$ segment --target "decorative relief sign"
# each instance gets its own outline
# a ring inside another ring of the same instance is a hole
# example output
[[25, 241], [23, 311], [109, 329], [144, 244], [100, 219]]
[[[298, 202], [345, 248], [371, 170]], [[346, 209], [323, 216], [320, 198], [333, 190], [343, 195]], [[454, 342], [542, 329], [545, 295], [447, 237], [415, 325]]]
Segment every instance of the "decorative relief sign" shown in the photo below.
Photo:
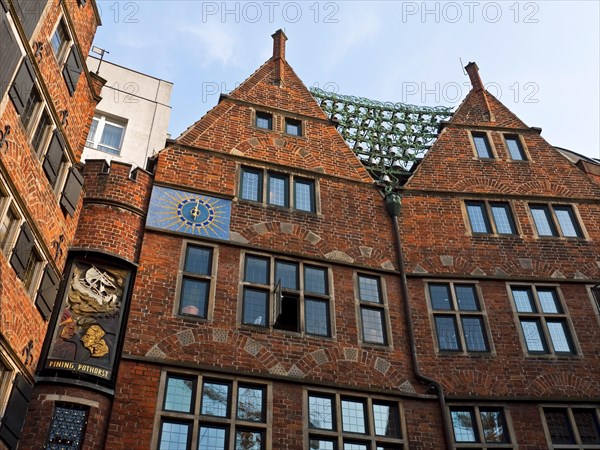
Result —
[[199, 236], [228, 240], [230, 223], [231, 201], [199, 194], [158, 186], [154, 186], [150, 202], [146, 225], [152, 227]]
[[45, 369], [62, 370], [94, 376], [111, 381], [115, 362], [130, 272], [126, 270], [88, 262], [84, 260], [75, 260], [72, 265], [70, 276], [46, 359]]

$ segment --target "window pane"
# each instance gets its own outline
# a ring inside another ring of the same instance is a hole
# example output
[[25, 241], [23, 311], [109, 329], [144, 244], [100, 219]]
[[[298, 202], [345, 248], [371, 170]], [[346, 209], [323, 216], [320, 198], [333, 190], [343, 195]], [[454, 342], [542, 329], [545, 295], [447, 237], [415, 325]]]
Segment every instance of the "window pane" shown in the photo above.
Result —
[[600, 444], [600, 427], [594, 411], [593, 409], [575, 409], [573, 412], [576, 426], [581, 440], [583, 444]]
[[275, 261], [275, 280], [276, 284], [281, 279], [281, 287], [285, 289], [291, 289], [298, 290], [298, 264], [296, 263], [281, 261]]
[[450, 295], [449, 286], [446, 284], [430, 284], [429, 289], [432, 307], [432, 309], [439, 310], [451, 310], [452, 308], [450, 301]]
[[476, 442], [478, 441], [475, 434], [473, 413], [469, 410], [462, 410], [458, 411], [451, 411], [452, 421], [455, 439], [456, 442]]
[[180, 313], [202, 317], [206, 317], [208, 298], [210, 283], [207, 281], [187, 278], [183, 278], [180, 305]]
[[353, 443], [349, 443], [345, 442], [344, 445], [344, 450], [367, 450], [368, 448], [366, 444]]
[[193, 390], [194, 380], [181, 378], [169, 377], [167, 383], [164, 407], [165, 410], [183, 412], [190, 412], [191, 410], [193, 395]]
[[542, 336], [539, 322], [536, 320], [521, 320], [521, 326], [524, 338], [525, 339], [528, 351], [533, 352], [546, 352], [545, 343]]
[[385, 344], [385, 335], [383, 325], [383, 310], [376, 309], [372, 309], [361, 307], [361, 313], [363, 332], [363, 341], [372, 343]]
[[88, 132], [87, 143], [89, 145], [93, 145], [95, 141], [95, 137], [99, 122], [98, 118], [93, 118], [90, 129], [89, 134]]
[[187, 445], [189, 433], [189, 424], [168, 422], [163, 422], [159, 450], [187, 450]]
[[304, 290], [309, 292], [326, 295], [328, 292], [326, 276], [327, 276], [327, 269], [305, 266], [304, 269]]
[[537, 311], [533, 303], [533, 299], [531, 289], [527, 288], [518, 288], [512, 287], [512, 293], [515, 303], [516, 308], [518, 312], [537, 312]]
[[49, 450], [79, 450], [84, 436], [84, 432], [87, 421], [88, 409], [84, 407], [72, 405], [58, 406], [57, 404], [53, 414], [48, 437], [46, 443], [42, 448]]
[[563, 236], [570, 237], [581, 237], [581, 232], [578, 225], [574, 212], [570, 206], [555, 206], [554, 209], [559, 225], [562, 231]]
[[329, 336], [329, 317], [328, 302], [319, 300], [305, 299], [305, 329], [306, 333], [323, 336]]
[[505, 140], [512, 160], [524, 160], [525, 158], [524, 152], [521, 146], [520, 139], [516, 136], [505, 136]]
[[58, 57], [61, 49], [63, 45], [68, 39], [68, 35], [64, 24], [61, 19], [58, 25], [56, 30], [51, 39], [51, 43], [54, 53]]
[[360, 275], [358, 278], [359, 284], [359, 297], [361, 301], [365, 301], [377, 303], [381, 303], [380, 289], [379, 284], [379, 278], [375, 277], [369, 277]]
[[504, 415], [501, 410], [486, 410], [480, 409], [480, 416], [483, 429], [483, 437], [486, 443], [502, 443], [509, 442], [508, 436], [505, 425]]
[[123, 127], [106, 123], [105, 124], [101, 139], [101, 144], [108, 146], [115, 149], [120, 149], [123, 132]]
[[488, 351], [487, 344], [484, 336], [482, 319], [479, 317], [462, 317], [462, 322], [466, 346], [468, 351]]
[[261, 388], [243, 386], [239, 386], [238, 389], [237, 412], [237, 419], [258, 422], [264, 422], [263, 407], [263, 398], [264, 390]]
[[187, 272], [205, 275], [210, 275], [212, 262], [212, 250], [207, 248], [188, 246], [187, 249], [184, 271]]
[[301, 130], [301, 121], [296, 120], [292, 119], [286, 119], [286, 133], [298, 136], [302, 135]]
[[547, 325], [553, 347], [555, 352], [560, 353], [572, 353], [572, 350], [566, 324], [564, 321], [560, 321], [554, 322], [547, 321]]
[[256, 201], [262, 201], [261, 195], [262, 187], [262, 179], [261, 172], [247, 170], [243, 168], [242, 177], [242, 190], [241, 195], [242, 199]]
[[245, 431], [238, 430], [236, 433], [236, 450], [259, 450], [263, 449], [263, 439], [262, 432], [250, 431]]
[[17, 217], [13, 210], [9, 207], [4, 217], [0, 223], [0, 252], [5, 246], [8, 238], [12, 227], [17, 221]]
[[266, 326], [268, 319], [267, 311], [268, 299], [267, 301], [268, 292], [250, 289], [245, 289], [244, 292], [243, 315], [243, 323], [257, 325]]
[[439, 350], [459, 351], [460, 349], [459, 343], [457, 337], [456, 323], [453, 317], [435, 316], [435, 322], [438, 340]]
[[228, 417], [229, 388], [228, 384], [212, 382], [205, 382], [203, 386], [201, 414], [222, 417]]
[[245, 263], [245, 270], [244, 281], [255, 283], [269, 285], [269, 261], [267, 258], [263, 258], [251, 256], [246, 256]]
[[490, 233], [490, 228], [488, 223], [487, 214], [485, 210], [485, 205], [481, 202], [470, 202], [466, 204], [466, 205], [470, 223], [471, 224], [471, 228], [474, 233]]
[[497, 232], [500, 234], [515, 234], [516, 232], [514, 223], [510, 209], [509, 204], [494, 203], [491, 204], [491, 208]]
[[342, 414], [342, 427], [343, 431], [348, 432], [360, 433], [364, 434], [366, 432], [365, 417], [364, 404], [363, 402], [348, 400], [341, 400]]
[[333, 441], [328, 441], [320, 439], [310, 439], [309, 449], [314, 450], [335, 450], [335, 445]]
[[272, 115], [268, 113], [257, 112], [256, 115], [256, 126], [259, 128], [268, 129], [272, 129]]
[[212, 427], [204, 426], [200, 426], [199, 443], [199, 449], [204, 450], [227, 450], [226, 441], [226, 430], [221, 428]]
[[556, 291], [554, 288], [550, 289], [538, 288], [537, 292], [540, 303], [541, 308], [544, 313], [561, 313], [562, 311], [559, 304]]
[[475, 290], [475, 286], [471, 285], [456, 285], [454, 286], [458, 304], [458, 309], [462, 311], [480, 311]]
[[308, 400], [309, 404], [309, 427], [313, 428], [330, 430], [334, 430], [333, 413], [333, 399], [331, 398], [319, 397], [310, 395]]
[[530, 206], [531, 213], [539, 236], [557, 236], [557, 233], [551, 218], [549, 210], [547, 206], [540, 205], [538, 206]]
[[566, 409], [545, 409], [544, 411], [549, 433], [553, 444], [576, 444], [571, 426], [568, 417]]
[[34, 114], [37, 109], [37, 107], [41, 102], [41, 98], [37, 88], [34, 86], [30, 92], [29, 96], [27, 100], [23, 111], [21, 114], [21, 119], [25, 129], [28, 129]]
[[476, 147], [477, 153], [480, 158], [491, 158], [491, 154], [490, 147], [488, 140], [485, 134], [473, 134], [473, 139]]
[[38, 155], [41, 156], [42, 152], [42, 145], [45, 141], [45, 137], [47, 136], [52, 123], [48, 114], [47, 111], [44, 110], [40, 118], [31, 142], [32, 146]]
[[310, 212], [314, 212], [314, 183], [311, 181], [300, 180], [296, 179], [294, 184], [295, 188], [295, 209]]
[[381, 404], [373, 403], [373, 415], [375, 434], [379, 436], [394, 437], [400, 437], [399, 418], [397, 406], [388, 404]]
[[288, 180], [286, 176], [279, 175], [269, 174], [269, 194], [268, 203], [272, 205], [282, 206], [284, 207], [288, 206]]

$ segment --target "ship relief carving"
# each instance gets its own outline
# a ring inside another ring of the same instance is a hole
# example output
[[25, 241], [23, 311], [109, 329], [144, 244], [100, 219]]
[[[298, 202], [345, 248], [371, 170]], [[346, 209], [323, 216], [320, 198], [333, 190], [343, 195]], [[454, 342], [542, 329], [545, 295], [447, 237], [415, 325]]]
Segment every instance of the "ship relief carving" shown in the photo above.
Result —
[[129, 278], [129, 271], [103, 265], [76, 260], [72, 265], [71, 274], [62, 303], [59, 317], [57, 321], [45, 364], [46, 369], [63, 370], [75, 373], [82, 373], [106, 379], [111, 379], [116, 353], [115, 348], [118, 342], [123, 314], [123, 305]]

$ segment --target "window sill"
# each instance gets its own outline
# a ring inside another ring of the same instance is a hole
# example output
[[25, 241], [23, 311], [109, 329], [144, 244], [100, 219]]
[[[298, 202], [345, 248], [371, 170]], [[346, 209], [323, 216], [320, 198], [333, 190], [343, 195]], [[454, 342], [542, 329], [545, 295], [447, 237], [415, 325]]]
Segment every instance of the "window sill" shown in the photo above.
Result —
[[193, 322], [207, 323], [211, 323], [213, 319], [209, 318], [206, 318], [198, 316], [191, 315], [178, 313], [175, 313], [174, 317], [180, 319]]
[[368, 342], [360, 341], [359, 343], [362, 348], [365, 348], [373, 350], [390, 352], [393, 351], [393, 346], [390, 344], [383, 344]]
[[322, 217], [317, 212], [294, 209], [289, 207], [270, 204], [266, 204], [262, 202], [253, 200], [245, 199], [238, 197], [237, 199], [238, 203], [243, 204], [266, 208], [275, 211], [287, 213], [298, 214], [310, 216], [315, 217]]

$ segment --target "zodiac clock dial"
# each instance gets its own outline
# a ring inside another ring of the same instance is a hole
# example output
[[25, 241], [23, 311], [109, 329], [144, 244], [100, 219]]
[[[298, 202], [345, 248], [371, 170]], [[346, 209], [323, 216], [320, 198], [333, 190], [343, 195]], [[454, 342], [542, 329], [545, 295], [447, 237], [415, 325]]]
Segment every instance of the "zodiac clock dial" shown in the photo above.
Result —
[[152, 195], [148, 215], [147, 226], [201, 236], [211, 237], [221, 239], [229, 239], [229, 233], [231, 201], [199, 194], [176, 190], [155, 185]]

